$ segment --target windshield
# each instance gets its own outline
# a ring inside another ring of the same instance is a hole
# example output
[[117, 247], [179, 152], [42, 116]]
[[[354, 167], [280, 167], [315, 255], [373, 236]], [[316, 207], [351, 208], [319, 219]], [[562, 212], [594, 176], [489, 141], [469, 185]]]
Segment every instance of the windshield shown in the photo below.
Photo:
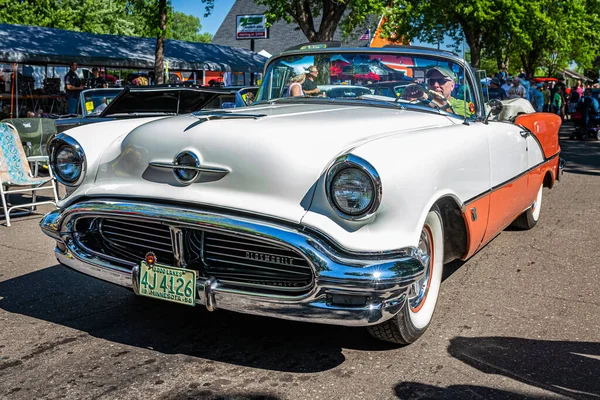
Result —
[[459, 116], [474, 117], [476, 108], [474, 95], [461, 66], [441, 56], [428, 56], [405, 53], [390, 54], [390, 53], [340, 51], [336, 53], [329, 52], [283, 56], [272, 62], [269, 66], [260, 89], [257, 101], [271, 101], [283, 98], [319, 98], [324, 100], [341, 99], [365, 100], [371, 102], [385, 102], [409, 107], [413, 106], [425, 107]]
[[109, 103], [120, 93], [121, 89], [109, 89], [107, 90], [89, 90], [83, 93], [84, 100], [83, 115], [84, 117], [93, 116], [99, 116]]

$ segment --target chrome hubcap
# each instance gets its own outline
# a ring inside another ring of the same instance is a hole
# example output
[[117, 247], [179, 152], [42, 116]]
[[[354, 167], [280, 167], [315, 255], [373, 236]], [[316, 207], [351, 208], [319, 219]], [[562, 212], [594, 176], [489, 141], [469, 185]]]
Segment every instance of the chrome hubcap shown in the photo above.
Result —
[[425, 273], [423, 277], [411, 285], [408, 297], [409, 306], [413, 312], [417, 312], [421, 307], [425, 300], [428, 292], [432, 269], [431, 261], [431, 232], [426, 226], [422, 231], [417, 250], [417, 256], [425, 268]]

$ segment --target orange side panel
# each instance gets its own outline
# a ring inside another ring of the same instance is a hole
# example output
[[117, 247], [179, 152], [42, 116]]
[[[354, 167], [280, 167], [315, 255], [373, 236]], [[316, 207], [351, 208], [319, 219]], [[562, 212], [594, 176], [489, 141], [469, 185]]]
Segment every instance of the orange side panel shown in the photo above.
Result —
[[[472, 202], [465, 204], [465, 210], [463, 216], [467, 229], [467, 251], [461, 259], [465, 260], [473, 255], [482, 247], [517, 218], [525, 209], [535, 201], [539, 188], [543, 181], [546, 172], [550, 171], [554, 181], [558, 172], [559, 158], [555, 157], [554, 159], [532, 170], [527, 174], [493, 191], [489, 194], [481, 197]], [[477, 220], [473, 221], [472, 214], [474, 208], [477, 215]]]
[[549, 169], [549, 165], [550, 164], [546, 163], [530, 171], [528, 175], [528, 183], [526, 196], [527, 204], [532, 204], [535, 200], [541, 184], [542, 184], [545, 172]]
[[490, 240], [509, 224], [525, 209], [528, 202], [526, 190], [527, 190], [528, 176], [524, 175], [519, 178], [493, 191], [490, 196], [490, 214], [488, 218], [488, 225], [483, 242], [486, 242]]
[[[466, 205], [466, 209], [463, 216], [467, 229], [467, 252], [462, 259], [466, 259], [472, 256], [480, 247], [486, 231], [489, 209], [490, 195], [486, 195]], [[474, 211], [478, 217], [474, 222], [473, 215]]]
[[562, 122], [560, 116], [550, 113], [534, 113], [532, 114], [524, 114], [517, 117], [515, 121], [515, 124], [521, 125], [529, 129], [536, 137], [540, 143], [546, 159], [560, 152], [558, 132]]

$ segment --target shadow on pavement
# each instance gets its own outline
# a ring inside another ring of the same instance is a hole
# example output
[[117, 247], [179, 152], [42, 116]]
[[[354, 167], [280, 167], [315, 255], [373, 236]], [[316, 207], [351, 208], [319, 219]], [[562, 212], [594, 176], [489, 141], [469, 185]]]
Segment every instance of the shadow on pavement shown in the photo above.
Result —
[[217, 394], [210, 390], [199, 390], [191, 392], [187, 391], [180, 394], [170, 394], [161, 398], [161, 400], [185, 400], [192, 399], [215, 400], [278, 400], [281, 398], [270, 394], [255, 393], [233, 394]]
[[195, 357], [263, 369], [290, 372], [315, 372], [329, 370], [343, 363], [345, 359], [342, 348], [376, 351], [398, 348], [371, 338], [365, 329], [303, 323], [240, 314], [221, 310], [211, 313], [200, 307], [189, 307], [138, 297], [129, 290], [85, 276], [60, 265], [44, 269], [0, 282], [0, 308], [6, 311], [58, 324], [86, 332], [95, 337], [140, 348], [150, 348], [166, 354], [183, 354]]
[[600, 343], [590, 342], [558, 341], [539, 340], [505, 337], [480, 337], [476, 338], [456, 337], [450, 340], [448, 351], [452, 356], [485, 373], [500, 375], [565, 396], [580, 399], [600, 399], [600, 382], [599, 378], [600, 364]]
[[513, 400], [527, 399], [542, 400], [548, 398], [545, 396], [534, 396], [527, 394], [523, 394], [481, 386], [471, 385], [452, 385], [446, 388], [432, 385], [414, 382], [403, 382], [395, 386], [395, 393], [398, 398], [404, 400], [428, 400], [451, 399], [459, 399], [463, 400], [472, 399], [515, 399]]
[[565, 168], [565, 172], [577, 174], [600, 176], [600, 143], [592, 140], [578, 141], [580, 140], [568, 140], [570, 133], [574, 129], [571, 123], [567, 123], [561, 128], [560, 135], [561, 157], [565, 159], [566, 163]]

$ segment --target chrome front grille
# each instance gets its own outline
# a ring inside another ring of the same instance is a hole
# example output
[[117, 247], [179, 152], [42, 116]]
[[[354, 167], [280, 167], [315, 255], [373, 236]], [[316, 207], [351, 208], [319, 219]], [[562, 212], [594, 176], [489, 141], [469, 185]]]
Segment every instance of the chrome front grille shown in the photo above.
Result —
[[[220, 281], [245, 288], [260, 287], [267, 287], [277, 291], [293, 293], [304, 292], [311, 286], [313, 278], [312, 270], [306, 259], [293, 250], [284, 246], [259, 239], [255, 239], [239, 235], [234, 235], [211, 232], [202, 232], [204, 270], [207, 275], [216, 277]], [[199, 239], [196, 234], [195, 240]]]
[[173, 263], [174, 257], [170, 231], [169, 227], [158, 223], [149, 223], [145, 221], [133, 221], [122, 219], [109, 219], [105, 218], [100, 221], [99, 228], [101, 235], [107, 246], [118, 252], [126, 259], [136, 263], [143, 259], [148, 252], [154, 252], [160, 262], [168, 265]]
[[159, 223], [135, 220], [102, 218], [90, 218], [86, 217], [77, 219], [75, 227], [75, 238], [77, 243], [87, 252], [121, 267], [131, 268], [145, 258], [146, 254], [151, 251], [155, 253], [160, 262], [171, 266], [174, 261], [174, 256], [171, 241], [170, 227]]
[[225, 233], [178, 227], [182, 231], [183, 247], [182, 254], [174, 254], [173, 239], [180, 243], [171, 227], [160, 223], [128, 219], [83, 217], [77, 220], [75, 237], [78, 244], [88, 252], [122, 267], [131, 268], [142, 260], [150, 250], [156, 254], [159, 263], [167, 265], [176, 265], [177, 258], [186, 268], [198, 270], [200, 277], [215, 277], [222, 285], [246, 291], [293, 296], [300, 295], [308, 292], [313, 283], [313, 271], [307, 260], [292, 248], [263, 239], [232, 233]]

